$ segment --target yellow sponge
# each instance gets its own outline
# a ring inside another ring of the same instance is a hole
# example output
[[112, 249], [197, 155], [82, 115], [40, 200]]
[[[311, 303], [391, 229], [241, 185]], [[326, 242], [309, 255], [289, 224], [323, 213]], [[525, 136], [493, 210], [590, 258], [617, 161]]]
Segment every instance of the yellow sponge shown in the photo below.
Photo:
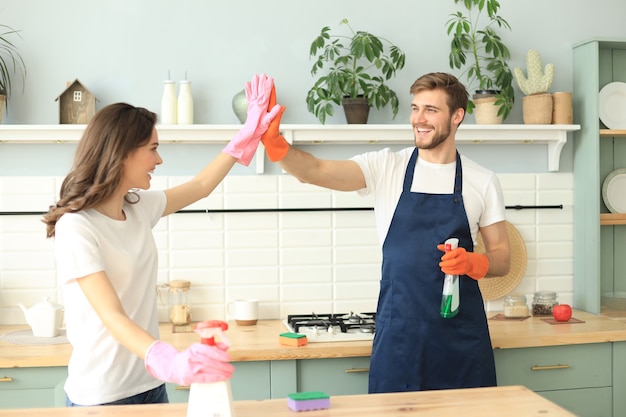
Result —
[[306, 335], [292, 332], [284, 333], [279, 335], [279, 343], [283, 345], [296, 346], [296, 347], [303, 346], [308, 344], [308, 340]]

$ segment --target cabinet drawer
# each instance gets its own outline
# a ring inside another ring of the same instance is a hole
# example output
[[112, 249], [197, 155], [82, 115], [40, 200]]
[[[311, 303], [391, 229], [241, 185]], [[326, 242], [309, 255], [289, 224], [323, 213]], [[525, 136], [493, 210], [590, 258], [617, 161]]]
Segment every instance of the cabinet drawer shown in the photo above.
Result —
[[619, 414], [612, 414], [612, 390], [609, 386], [602, 388], [592, 388], [568, 390], [544, 391], [537, 393], [540, 395], [578, 416], [585, 417], [615, 417]]
[[30, 408], [53, 407], [63, 407], [65, 404], [65, 394], [63, 388], [64, 383], [67, 376], [67, 367], [34, 367], [32, 368], [4, 368], [0, 369], [0, 408]]
[[370, 357], [355, 357], [353, 358], [313, 359], [303, 360], [299, 360], [297, 364], [297, 386], [299, 391], [322, 391], [330, 395], [347, 395], [366, 394], [368, 391], [369, 367]]
[[589, 344], [511, 349], [499, 349], [494, 351], [498, 385], [523, 385], [535, 391], [598, 387], [612, 386], [612, 348], [611, 343], [599, 343], [597, 344]]
[[49, 388], [53, 388], [61, 382], [64, 382], [67, 377], [67, 367], [33, 367], [31, 368], [0, 368], [0, 390], [42, 389]]

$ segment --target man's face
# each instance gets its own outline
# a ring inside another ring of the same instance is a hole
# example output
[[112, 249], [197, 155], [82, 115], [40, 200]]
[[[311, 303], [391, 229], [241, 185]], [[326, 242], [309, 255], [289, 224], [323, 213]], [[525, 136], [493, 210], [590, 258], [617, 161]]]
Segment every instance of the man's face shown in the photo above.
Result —
[[458, 117], [460, 110], [451, 115], [447, 102], [447, 95], [441, 90], [424, 90], [414, 95], [411, 106], [412, 110], [410, 117], [410, 122], [413, 128], [415, 139], [415, 145], [420, 149], [434, 149], [438, 147], [450, 137], [454, 123]]

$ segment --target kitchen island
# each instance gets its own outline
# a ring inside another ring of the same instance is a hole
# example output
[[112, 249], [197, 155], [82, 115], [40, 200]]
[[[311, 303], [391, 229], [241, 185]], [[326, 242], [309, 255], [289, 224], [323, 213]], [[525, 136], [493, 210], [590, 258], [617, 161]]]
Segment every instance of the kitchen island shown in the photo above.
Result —
[[[571, 417], [575, 415], [521, 386], [478, 388], [470, 389], [345, 396], [335, 396], [330, 399], [330, 409], [308, 411], [303, 414], [307, 417], [341, 417], [348, 416], [373, 417], [398, 415], [440, 417], [505, 417], [509, 416], [558, 417]], [[163, 404], [158, 405], [107, 406], [76, 408], [61, 408], [6, 410], [0, 410], [0, 417], [13, 417], [43, 415], [50, 417], [135, 417], [143, 416], [158, 417], [186, 417], [187, 404]], [[288, 408], [285, 399], [257, 401], [236, 401], [234, 405], [235, 415], [239, 417], [292, 417], [296, 414]]]

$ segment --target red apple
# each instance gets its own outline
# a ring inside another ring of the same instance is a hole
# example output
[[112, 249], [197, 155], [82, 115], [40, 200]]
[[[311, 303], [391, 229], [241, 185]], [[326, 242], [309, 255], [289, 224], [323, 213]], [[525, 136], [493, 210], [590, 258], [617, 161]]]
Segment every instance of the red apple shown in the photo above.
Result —
[[572, 309], [570, 305], [566, 304], [560, 304], [552, 306], [552, 314], [555, 319], [560, 322], [565, 322], [569, 320], [572, 316]]

